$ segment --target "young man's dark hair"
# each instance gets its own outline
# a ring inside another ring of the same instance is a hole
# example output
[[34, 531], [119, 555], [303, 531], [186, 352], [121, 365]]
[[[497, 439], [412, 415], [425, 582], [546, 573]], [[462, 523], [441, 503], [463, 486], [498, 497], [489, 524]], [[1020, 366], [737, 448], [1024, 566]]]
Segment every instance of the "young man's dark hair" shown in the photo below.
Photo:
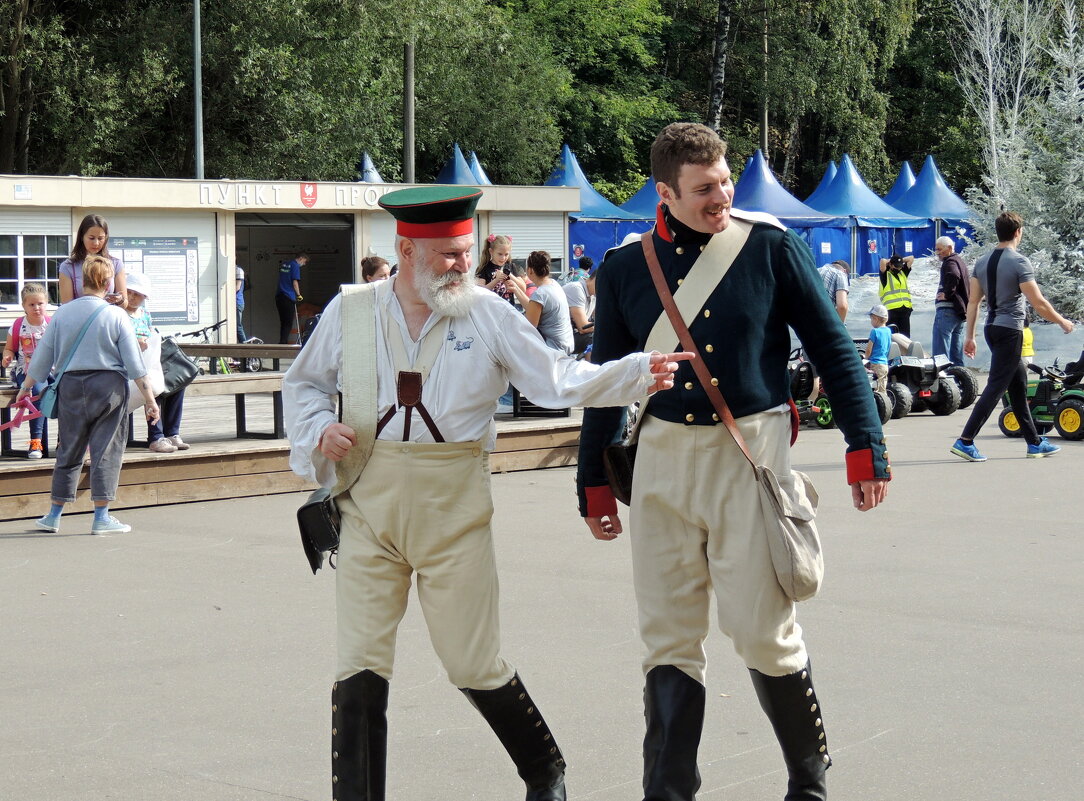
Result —
[[666, 183], [679, 198], [678, 177], [683, 164], [712, 165], [726, 156], [727, 144], [710, 127], [696, 123], [673, 123], [662, 130], [652, 145], [650, 156], [652, 175], [656, 182]]
[[1024, 224], [1021, 216], [1015, 212], [1005, 211], [998, 216], [995, 221], [995, 229], [999, 242], [1008, 242], [1012, 240]]

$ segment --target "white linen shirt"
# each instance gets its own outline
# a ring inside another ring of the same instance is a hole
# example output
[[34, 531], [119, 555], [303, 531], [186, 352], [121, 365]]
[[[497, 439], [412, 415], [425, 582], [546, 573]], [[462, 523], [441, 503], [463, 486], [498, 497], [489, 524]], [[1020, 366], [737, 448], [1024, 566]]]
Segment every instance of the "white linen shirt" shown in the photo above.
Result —
[[[452, 319], [448, 333], [423, 388], [422, 402], [447, 442], [482, 441], [487, 452], [494, 448], [496, 437], [495, 413], [498, 400], [510, 381], [535, 404], [552, 408], [576, 406], [625, 406], [643, 397], [654, 382], [647, 354], [635, 353], [601, 366], [576, 360], [547, 346], [521, 314], [493, 292], [474, 286], [475, 302], [467, 316]], [[291, 445], [290, 467], [296, 473], [329, 488], [335, 485], [335, 465], [318, 450], [319, 441], [327, 427], [338, 420], [336, 397], [341, 390], [342, 352], [341, 295], [337, 295], [328, 305], [308, 342], [283, 378], [284, 418]], [[425, 335], [441, 318], [431, 314], [416, 343], [409, 338], [406, 321], [394, 290], [397, 275], [388, 281], [388, 290], [377, 294], [376, 311], [378, 419], [397, 402], [395, 368], [383, 333], [382, 316], [401, 331], [409, 358], [415, 358]], [[378, 436], [379, 440], [402, 441], [405, 410], [400, 409]], [[422, 419], [411, 419], [410, 441], [433, 442], [433, 438]]]

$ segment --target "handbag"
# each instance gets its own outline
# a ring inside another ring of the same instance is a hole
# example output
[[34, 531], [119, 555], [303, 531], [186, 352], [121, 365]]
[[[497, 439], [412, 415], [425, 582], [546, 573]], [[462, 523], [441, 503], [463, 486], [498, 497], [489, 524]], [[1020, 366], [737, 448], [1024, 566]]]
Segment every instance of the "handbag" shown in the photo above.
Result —
[[58, 389], [61, 378], [93, 321], [108, 305], [103, 300], [103, 305], [98, 308], [87, 318], [69, 351], [60, 370], [55, 374], [54, 379], [42, 392], [38, 402], [38, 406], [43, 416], [53, 419], [58, 417]]
[[631, 505], [632, 487], [634, 467], [637, 445], [635, 441], [626, 438], [620, 442], [607, 446], [602, 453], [602, 462], [607, 481], [616, 500], [626, 505]]
[[314, 575], [323, 566], [325, 553], [329, 554], [329, 564], [334, 568], [333, 556], [337, 554], [340, 535], [340, 515], [328, 488], [320, 488], [311, 494], [297, 511], [297, 518], [303, 549]]
[[769, 467], [756, 464], [718, 387], [712, 384], [711, 377], [668, 288], [656, 255], [650, 231], [641, 237], [649, 269], [667, 315], [684, 349], [695, 354], [690, 363], [717, 413], [753, 469], [758, 489], [762, 526], [767, 536], [769, 551], [777, 581], [786, 596], [795, 603], [813, 597], [819, 590], [823, 577], [823, 558], [815, 518], [819, 497], [809, 477], [798, 471], [790, 471], [789, 475], [777, 477]]
[[192, 382], [199, 373], [199, 366], [183, 352], [173, 337], [164, 337], [161, 341], [161, 356], [160, 360], [164, 382], [164, 390], [160, 395], [168, 396], [178, 392]]

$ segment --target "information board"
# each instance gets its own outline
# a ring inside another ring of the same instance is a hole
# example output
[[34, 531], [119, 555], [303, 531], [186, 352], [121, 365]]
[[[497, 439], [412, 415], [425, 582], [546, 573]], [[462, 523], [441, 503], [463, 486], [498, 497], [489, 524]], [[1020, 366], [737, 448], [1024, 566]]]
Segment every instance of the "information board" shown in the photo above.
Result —
[[194, 237], [116, 237], [109, 240], [110, 250], [122, 259], [126, 272], [142, 272], [150, 279], [152, 291], [145, 305], [156, 324], [199, 322], [198, 291], [198, 239]]

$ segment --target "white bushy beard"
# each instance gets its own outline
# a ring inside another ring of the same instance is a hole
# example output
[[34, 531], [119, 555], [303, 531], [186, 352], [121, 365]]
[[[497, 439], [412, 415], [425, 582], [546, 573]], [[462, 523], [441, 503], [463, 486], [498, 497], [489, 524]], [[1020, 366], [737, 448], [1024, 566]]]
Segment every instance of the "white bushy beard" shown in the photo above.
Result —
[[419, 264], [413, 272], [413, 285], [423, 301], [433, 312], [442, 317], [458, 318], [468, 314], [473, 305], [476, 296], [473, 290], [474, 282], [470, 273], [462, 273], [452, 269], [441, 275], [435, 274], [427, 264]]

